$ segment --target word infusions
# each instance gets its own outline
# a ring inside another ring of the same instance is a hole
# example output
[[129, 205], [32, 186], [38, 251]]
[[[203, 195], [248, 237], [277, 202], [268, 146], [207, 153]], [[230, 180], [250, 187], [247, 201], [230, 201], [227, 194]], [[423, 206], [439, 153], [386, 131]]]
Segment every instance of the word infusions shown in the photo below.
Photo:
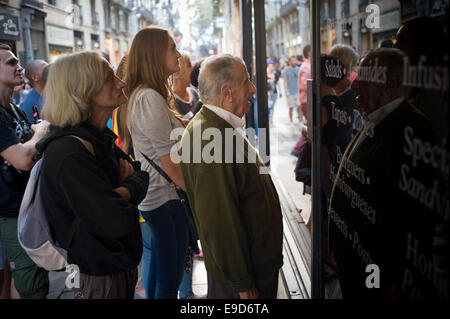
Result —
[[438, 91], [448, 91], [449, 85], [449, 77], [448, 68], [444, 66], [433, 66], [425, 65], [428, 59], [424, 56], [420, 56], [417, 65], [410, 65], [408, 58], [404, 58], [403, 77], [403, 86], [409, 87], [427, 89]]

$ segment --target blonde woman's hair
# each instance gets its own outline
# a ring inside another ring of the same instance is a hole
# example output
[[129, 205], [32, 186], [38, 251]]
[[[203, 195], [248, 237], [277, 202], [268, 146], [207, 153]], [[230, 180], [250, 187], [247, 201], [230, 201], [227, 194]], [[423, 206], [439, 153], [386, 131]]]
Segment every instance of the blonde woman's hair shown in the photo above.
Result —
[[179, 116], [173, 108], [173, 95], [166, 70], [166, 55], [171, 35], [168, 30], [157, 26], [149, 26], [139, 31], [135, 36], [128, 54], [125, 81], [126, 82], [125, 93], [129, 99], [122, 112], [121, 124], [124, 135], [123, 142], [125, 152], [130, 147], [130, 134], [127, 123], [129, 115], [134, 103], [133, 99], [137, 91], [142, 88], [149, 88], [153, 89], [161, 95], [167, 102], [168, 106], [174, 113], [177, 117]]
[[106, 62], [100, 54], [96, 51], [87, 51], [67, 55], [61, 57], [55, 61], [50, 69], [46, 85], [44, 91], [44, 102], [43, 112], [46, 119], [52, 124], [59, 127], [74, 126], [88, 119], [90, 112], [90, 103], [94, 94], [100, 90], [104, 83], [104, 63]]

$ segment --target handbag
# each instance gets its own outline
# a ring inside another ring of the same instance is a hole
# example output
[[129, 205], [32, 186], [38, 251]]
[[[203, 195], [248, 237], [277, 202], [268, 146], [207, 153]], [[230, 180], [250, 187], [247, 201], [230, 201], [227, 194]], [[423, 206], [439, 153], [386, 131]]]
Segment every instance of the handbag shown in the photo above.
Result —
[[186, 192], [179, 188], [175, 184], [171, 179], [164, 171], [161, 167], [160, 167], [152, 160], [147, 156], [141, 152], [141, 154], [154, 169], [169, 182], [170, 185], [174, 187], [181, 202], [184, 208], [186, 214], [187, 222], [189, 230], [189, 246], [194, 250], [195, 254], [199, 254], [199, 249], [197, 241], [199, 239], [193, 216], [192, 211], [190, 207]]

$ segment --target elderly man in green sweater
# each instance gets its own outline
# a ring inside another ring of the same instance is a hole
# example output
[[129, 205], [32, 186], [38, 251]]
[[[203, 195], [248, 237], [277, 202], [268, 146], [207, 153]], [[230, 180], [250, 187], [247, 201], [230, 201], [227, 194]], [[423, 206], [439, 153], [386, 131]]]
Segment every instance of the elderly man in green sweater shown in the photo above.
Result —
[[251, 104], [249, 100], [256, 91], [242, 59], [228, 55], [220, 55], [207, 58], [202, 64], [199, 77], [199, 94], [204, 106], [188, 125], [182, 139], [181, 166], [187, 192], [202, 246], [208, 278], [208, 299], [264, 299], [277, 298], [278, 274], [283, 263], [282, 252], [282, 215], [278, 196], [270, 175], [264, 173], [264, 165], [245, 136], [243, 115], [249, 111]]

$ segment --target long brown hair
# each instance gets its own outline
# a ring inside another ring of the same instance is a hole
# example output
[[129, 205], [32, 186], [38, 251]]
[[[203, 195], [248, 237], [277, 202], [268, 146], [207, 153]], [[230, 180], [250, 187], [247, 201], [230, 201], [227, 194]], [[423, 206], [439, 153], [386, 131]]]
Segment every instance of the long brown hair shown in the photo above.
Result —
[[[128, 150], [131, 138], [127, 125], [128, 117], [133, 106], [133, 99], [138, 89], [145, 88], [149, 88], [153, 89], [163, 96], [172, 112], [174, 107], [171, 107], [173, 95], [166, 71], [166, 54], [169, 43], [170, 34], [168, 30], [155, 26], [149, 26], [139, 31], [134, 38], [128, 56], [125, 80], [126, 84], [125, 89], [125, 93], [129, 99], [127, 104], [121, 113], [121, 126], [124, 133], [123, 144], [123, 149]], [[175, 112], [173, 113], [178, 116]]]
[[119, 64], [115, 72], [115, 75], [120, 79], [123, 81], [125, 81], [126, 72], [127, 68], [128, 59], [128, 55], [124, 55]]

